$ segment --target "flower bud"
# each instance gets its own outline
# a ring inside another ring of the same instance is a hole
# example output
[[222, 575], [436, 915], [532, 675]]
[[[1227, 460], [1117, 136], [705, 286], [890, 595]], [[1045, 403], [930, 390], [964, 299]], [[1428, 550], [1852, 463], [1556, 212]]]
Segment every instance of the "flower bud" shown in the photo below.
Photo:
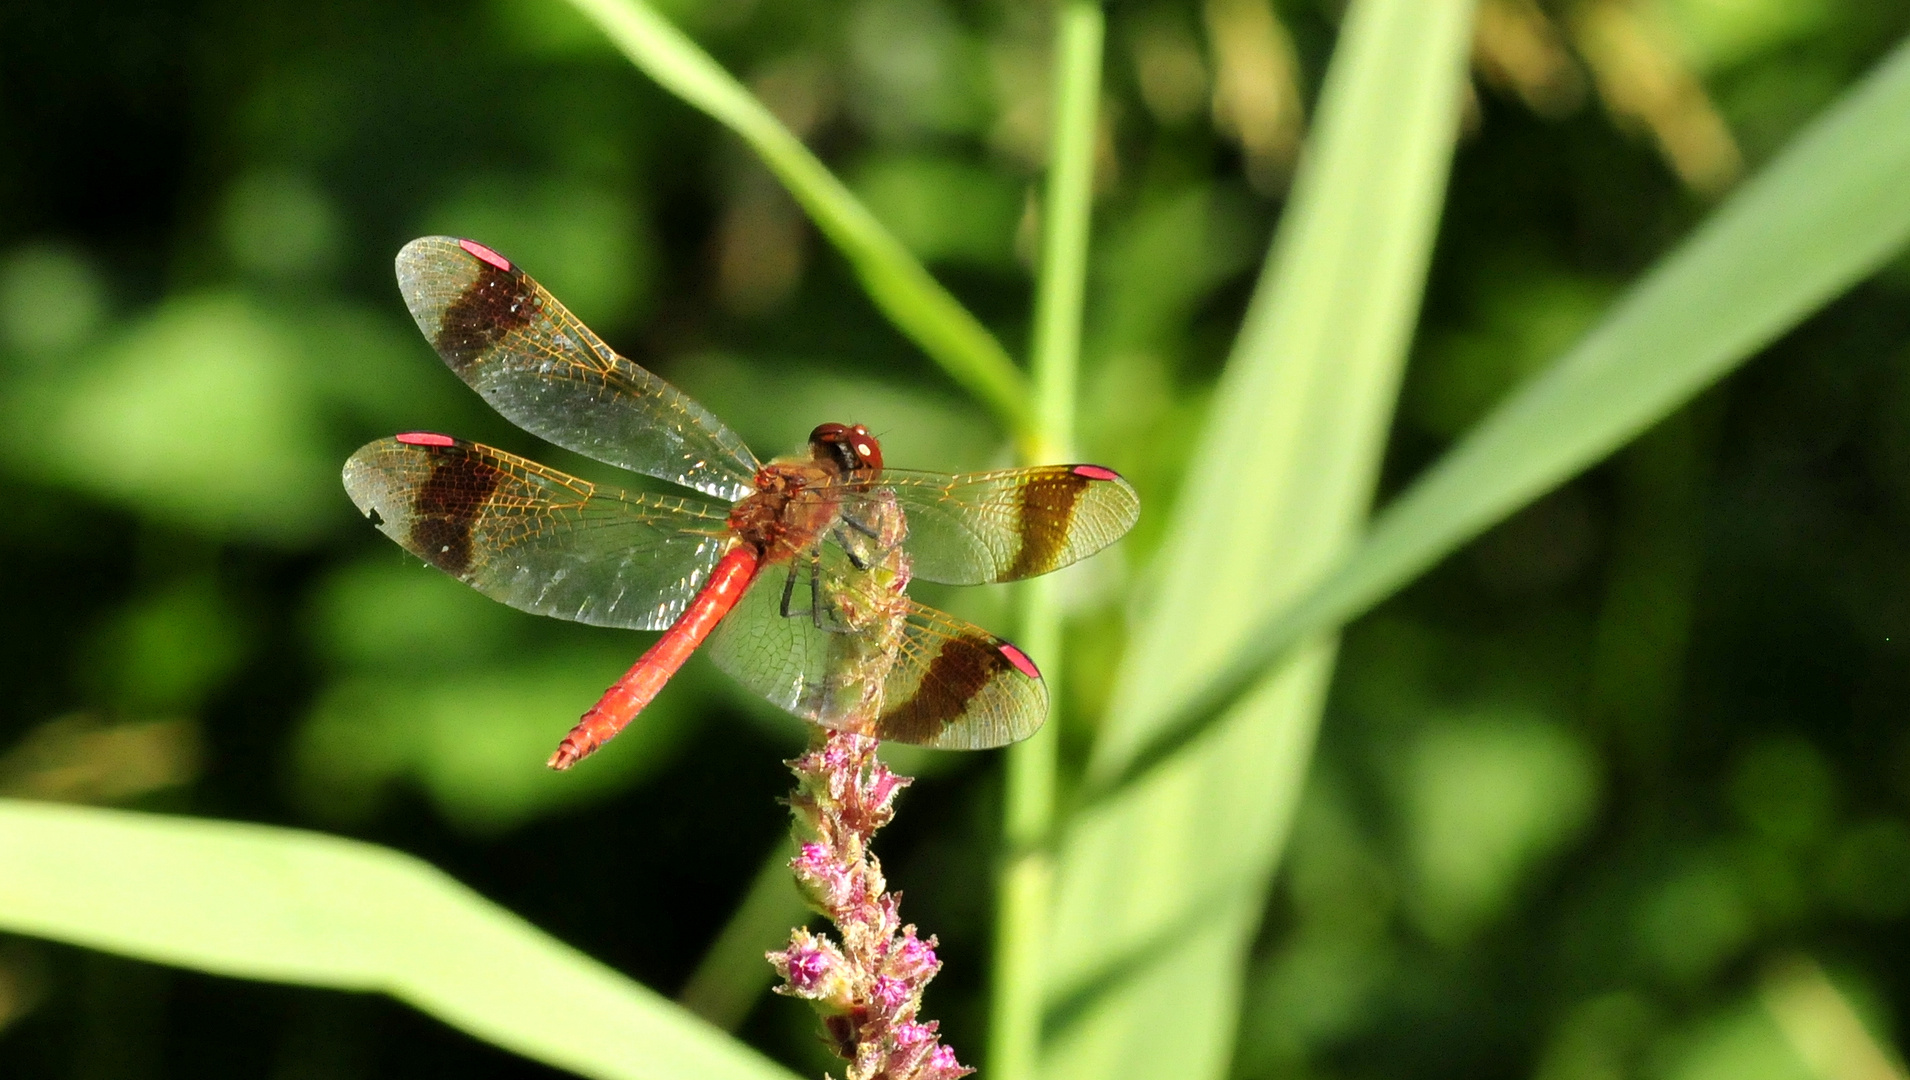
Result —
[[972, 1068], [960, 1064], [952, 1048], [947, 1046], [937, 1046], [916, 1076], [916, 1080], [957, 1080], [974, 1072]]
[[870, 1001], [881, 1014], [891, 1018], [900, 1016], [913, 999], [913, 988], [905, 981], [887, 976], [877, 976], [870, 989]]
[[801, 844], [790, 865], [808, 898], [833, 918], [853, 901], [857, 891], [852, 870], [841, 863], [827, 846], [818, 841]]
[[894, 976], [914, 984], [924, 983], [938, 971], [940, 965], [934, 949], [935, 939], [931, 937], [926, 943], [915, 936], [915, 927], [904, 927], [903, 935], [892, 948], [887, 957], [886, 970]]
[[782, 992], [805, 998], [839, 1010], [850, 1007], [852, 991], [846, 972], [847, 962], [837, 946], [826, 938], [813, 935], [803, 928], [792, 932], [790, 944], [783, 950], [766, 954], [766, 958], [786, 982], [786, 986], [777, 988]]

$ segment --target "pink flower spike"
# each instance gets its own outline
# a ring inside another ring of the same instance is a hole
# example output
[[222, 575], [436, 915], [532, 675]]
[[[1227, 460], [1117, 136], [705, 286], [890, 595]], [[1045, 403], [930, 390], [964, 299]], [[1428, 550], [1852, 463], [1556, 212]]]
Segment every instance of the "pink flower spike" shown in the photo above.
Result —
[[846, 959], [830, 939], [813, 935], [801, 928], [792, 932], [790, 943], [784, 950], [766, 954], [767, 959], [787, 983], [777, 988], [779, 992], [812, 1000], [825, 1010], [841, 1012], [853, 1006], [851, 987], [845, 975]]
[[886, 1042], [891, 1051], [887, 1054], [886, 1075], [898, 1077], [915, 1077], [920, 1075], [920, 1070], [925, 1060], [936, 1045], [933, 1028], [921, 1025], [905, 1024], [892, 1031]]
[[888, 813], [895, 797], [909, 783], [908, 779], [899, 776], [884, 768], [879, 768], [879, 772], [873, 779], [869, 787], [869, 801], [875, 809], [881, 812]]
[[816, 760], [818, 767], [815, 771], [832, 775], [839, 775], [849, 770], [855, 763], [853, 759], [855, 748], [844, 744], [830, 743], [810, 756]]
[[877, 740], [850, 732], [828, 731], [804, 754], [788, 763], [798, 781], [789, 802], [799, 847], [789, 863], [807, 897], [836, 925], [840, 943], [798, 928], [786, 949], [767, 956], [785, 982], [777, 992], [812, 1000], [821, 1015], [828, 1046], [849, 1063], [844, 1080], [956, 1080], [973, 1072], [940, 1045], [935, 1022], [917, 1020], [923, 991], [940, 967], [933, 936], [923, 940], [899, 916], [899, 894], [888, 891], [879, 862], [868, 849], [874, 833], [892, 818], [895, 798], [911, 781], [890, 771], [876, 758]]
[[832, 973], [834, 966], [832, 958], [822, 950], [813, 948], [799, 949], [792, 947], [788, 955], [788, 980], [793, 989], [805, 993], [813, 991]]
[[853, 870], [845, 866], [827, 846], [821, 843], [812, 842], [803, 844], [790, 864], [800, 883], [813, 901], [833, 918], [853, 901], [856, 891]]

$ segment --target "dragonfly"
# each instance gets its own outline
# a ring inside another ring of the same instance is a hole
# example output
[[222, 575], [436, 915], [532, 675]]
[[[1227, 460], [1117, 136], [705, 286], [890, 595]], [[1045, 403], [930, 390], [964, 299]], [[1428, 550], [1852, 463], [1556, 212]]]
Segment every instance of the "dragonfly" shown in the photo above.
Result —
[[821, 423], [800, 454], [761, 463], [739, 436], [686, 394], [613, 350], [509, 259], [472, 240], [432, 235], [407, 243], [396, 259], [397, 279], [410, 313], [447, 366], [505, 418], [546, 441], [608, 464], [676, 484], [696, 494], [668, 495], [595, 484], [505, 451], [434, 432], [409, 431], [364, 445], [343, 467], [344, 487], [371, 525], [431, 566], [516, 609], [593, 625], [664, 633], [570, 730], [546, 764], [567, 770], [627, 726], [699, 647], [743, 686], [816, 726], [939, 749], [987, 749], [1028, 737], [1047, 717], [1048, 695], [1036, 664], [1014, 644], [906, 596], [911, 579], [957, 584], [1008, 582], [1054, 571], [1115, 543], [1138, 520], [1139, 497], [1121, 475], [1100, 465], [1076, 464], [952, 474], [886, 468], [879, 439], [862, 425]]

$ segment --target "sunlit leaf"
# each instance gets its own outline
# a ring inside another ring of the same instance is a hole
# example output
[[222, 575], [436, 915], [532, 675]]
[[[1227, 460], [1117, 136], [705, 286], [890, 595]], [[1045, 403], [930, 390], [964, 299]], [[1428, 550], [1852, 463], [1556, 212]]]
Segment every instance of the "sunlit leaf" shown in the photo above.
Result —
[[[1131, 641], [1115, 708], [1095, 754], [1096, 773], [1114, 772], [1159, 721], [1168, 703], [1225, 660], [1257, 618], [1310, 585], [1352, 540], [1365, 512], [1421, 291], [1459, 114], [1472, 6], [1463, 0], [1365, 0], [1349, 7], [1295, 193], [1198, 446], [1164, 551], [1160, 584]], [[1208, 1077], [1224, 1072], [1238, 1007], [1242, 958], [1302, 780], [1334, 655], [1331, 641], [1318, 641], [1273, 674], [1197, 750], [1077, 819], [1060, 850], [1053, 989], [1063, 1010], [1047, 1073], [1059, 1077]]]
[[601, 764], [572, 778], [540, 767], [570, 726], [636, 655], [636, 647], [620, 653], [608, 642], [591, 650], [493, 660], [480, 675], [468, 672], [368, 674], [333, 682], [301, 728], [296, 750], [300, 790], [308, 807], [332, 820], [357, 820], [371, 811], [387, 784], [404, 777], [417, 781], [446, 818], [470, 832], [492, 833], [554, 811], [607, 797], [668, 764], [686, 722], [695, 679], [679, 675], [668, 692], [593, 760]]
[[224, 975], [391, 994], [467, 1032], [537, 1060], [587, 1076], [639, 1080], [786, 1080], [790, 1075], [668, 1001], [543, 934], [426, 864], [392, 850], [312, 833], [257, 826], [0, 800], [0, 929]]
[[1708, 1018], [1667, 1048], [1667, 1063], [1661, 1074], [1669, 1080], [1818, 1080], [1819, 1074], [1801, 1060], [1767, 1012], [1748, 1001], [1726, 1014]]
[[1259, 623], [1222, 665], [1177, 700], [1144, 759], [1155, 760], [1224, 704], [1256, 685], [1267, 664], [1307, 636], [1356, 616], [1507, 515], [1599, 460], [1686, 402], [1884, 262], [1910, 237], [1910, 122], [1910, 46], [1903, 45], [1626, 294], [1577, 345], [1512, 396], [1376, 517], [1368, 534], [1325, 579], [1288, 608], [1263, 611]]
[[1430, 939], [1462, 942], [1508, 904], [1525, 871], [1575, 835], [1586, 823], [1593, 808], [1596, 777], [1590, 751], [1559, 725], [1512, 711], [1485, 711], [1435, 718], [1419, 732], [1398, 771], [1409, 854], [1414, 872], [1413, 912]]
[[948, 5], [934, 0], [889, 0], [852, 9], [848, 23], [849, 52], [856, 86], [850, 106], [871, 129], [898, 143], [927, 134], [951, 135], [973, 130], [986, 121], [985, 89], [969, 56], [971, 45]]
[[78, 252], [56, 245], [28, 245], [9, 252], [0, 261], [0, 341], [35, 359], [73, 348], [98, 328], [107, 313], [104, 289], [96, 271]]
[[228, 253], [241, 268], [262, 277], [296, 279], [332, 268], [340, 254], [341, 224], [337, 208], [309, 177], [285, 171], [260, 171], [239, 177], [225, 197], [220, 226]]
[[247, 624], [210, 580], [194, 578], [177, 582], [154, 594], [137, 599], [104, 627], [93, 645], [89, 675], [102, 697], [131, 712], [190, 713], [245, 659]]
[[641, 651], [645, 641], [632, 635], [593, 629], [562, 637], [563, 647], [524, 648], [520, 634], [572, 628], [534, 621], [393, 550], [389, 558], [363, 561], [331, 577], [319, 592], [312, 622], [323, 655], [339, 669], [306, 716], [294, 746], [295, 788], [304, 807], [326, 822], [358, 822], [375, 811], [392, 785], [407, 780], [425, 789], [443, 817], [470, 833], [494, 833], [541, 815], [607, 797], [668, 764], [707, 672], [695, 664], [585, 769], [561, 775], [539, 766], [577, 718]]
[[1023, 191], [1007, 176], [953, 159], [927, 155], [887, 155], [865, 161], [854, 172], [850, 183], [869, 208], [917, 257], [929, 262], [945, 261], [990, 266], [1012, 265], [1015, 232], [1023, 207]]

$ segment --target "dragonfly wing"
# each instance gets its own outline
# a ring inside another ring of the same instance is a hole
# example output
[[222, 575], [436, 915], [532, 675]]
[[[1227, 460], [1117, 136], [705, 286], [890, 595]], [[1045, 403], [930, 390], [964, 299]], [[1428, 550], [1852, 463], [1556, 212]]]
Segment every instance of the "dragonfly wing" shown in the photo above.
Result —
[[742, 684], [787, 711], [825, 727], [867, 734], [883, 739], [945, 749], [982, 749], [1008, 744], [1035, 732], [1047, 716], [1047, 693], [1036, 668], [1016, 647], [974, 626], [888, 591], [877, 574], [854, 570], [839, 550], [826, 545], [794, 561], [767, 566], [711, 638], [708, 648], [715, 663]]
[[345, 463], [344, 484], [355, 504], [386, 535], [427, 562], [497, 600], [524, 611], [594, 625], [650, 630], [667, 628], [681, 614], [730, 543], [726, 508], [695, 500], [627, 492], [593, 484], [502, 451], [445, 437], [420, 434], [376, 441], [361, 448]]
[[[807, 720], [833, 727], [842, 726], [855, 710], [844, 697], [843, 671], [856, 658], [846, 653], [858, 643], [823, 627], [813, 615], [808, 571], [785, 561], [763, 566], [739, 602], [711, 634], [705, 649], [716, 665], [747, 688], [781, 708]], [[794, 615], [784, 615], [786, 595]]]
[[875, 731], [878, 738], [941, 749], [989, 749], [1030, 737], [1044, 723], [1048, 709], [1048, 694], [1036, 666], [1017, 647], [973, 625], [911, 601], [902, 632], [900, 653], [885, 680], [883, 707]]
[[471, 242], [438, 236], [414, 239], [401, 250], [395, 263], [401, 291], [418, 325], [448, 366], [500, 413], [525, 430], [578, 453], [735, 502], [750, 493], [758, 463], [741, 438], [681, 391], [616, 353], [529, 276], [493, 251]]
[[[1047, 573], [1098, 552], [1123, 536], [1139, 517], [1139, 499], [1133, 488], [1114, 471], [1091, 465], [1056, 465], [957, 475], [887, 469], [872, 484], [893, 493], [908, 523], [904, 546], [911, 559], [915, 578], [961, 585], [1018, 580]], [[844, 513], [854, 518], [869, 497], [845, 497]], [[869, 517], [880, 511], [871, 505]]]

